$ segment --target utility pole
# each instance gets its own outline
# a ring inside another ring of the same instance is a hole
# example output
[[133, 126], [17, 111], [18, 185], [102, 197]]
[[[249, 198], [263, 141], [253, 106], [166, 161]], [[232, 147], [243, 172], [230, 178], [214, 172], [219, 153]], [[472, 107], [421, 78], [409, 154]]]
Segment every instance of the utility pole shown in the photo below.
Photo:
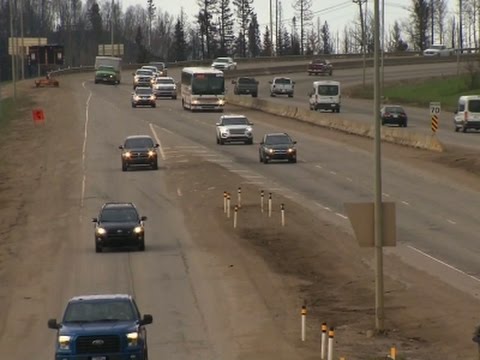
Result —
[[15, 51], [18, 49], [14, 47], [14, 37], [13, 14], [14, 14], [13, 9], [13, 0], [9, 0], [10, 20], [10, 34], [12, 50], [12, 57], [11, 61], [12, 71], [12, 77], [13, 87], [14, 91], [13, 92], [14, 100], [15, 102], [17, 97], [16, 84], [16, 76]]
[[374, 190], [375, 197], [374, 208], [374, 226], [375, 260], [375, 323], [377, 332], [383, 332], [384, 328], [384, 295], [383, 272], [383, 238], [382, 183], [381, 160], [381, 140], [380, 105], [380, 74], [379, 67], [380, 33], [379, 0], [374, 0], [374, 108], [375, 134], [374, 144], [375, 166], [374, 175], [375, 179]]
[[278, 27], [279, 17], [278, 8], [279, 0], [274, 0], [276, 1], [275, 12], [276, 19], [275, 24], [275, 40], [276, 56], [278, 56], [280, 52], [279, 45], [279, 36], [278, 38], [279, 25]]
[[114, 50], [114, 0], [112, 0], [111, 3], [111, 53], [112, 51], [111, 56], [113, 56], [115, 55]]
[[273, 56], [274, 51], [273, 50], [274, 46], [273, 45], [273, 10], [272, 8], [273, 4], [273, 0], [270, 0], [270, 36], [271, 50], [271, 54], [269, 55]]
[[384, 82], [384, 63], [385, 43], [385, 0], [382, 0], [382, 23], [381, 28], [382, 38], [382, 42], [381, 49], [382, 47], [381, 54], [381, 73], [380, 90], [382, 98], [383, 100]]
[[362, 43], [363, 63], [363, 85], [365, 88], [366, 82], [366, 45], [365, 26], [364, 15], [362, 9], [362, 4], [363, 2], [367, 3], [367, 0], [352, 0], [354, 4], [355, 3], [359, 5], [360, 14], [361, 32]]
[[432, 0], [430, 0], [430, 4], [431, 20], [431, 45], [435, 44], [434, 43], [434, 1]]
[[25, 71], [24, 73], [25, 67], [25, 57], [24, 36], [24, 25], [23, 21], [24, 13], [23, 0], [20, 0], [20, 17], [21, 37], [21, 55], [20, 53], [21, 59], [21, 79], [24, 80], [25, 78]]

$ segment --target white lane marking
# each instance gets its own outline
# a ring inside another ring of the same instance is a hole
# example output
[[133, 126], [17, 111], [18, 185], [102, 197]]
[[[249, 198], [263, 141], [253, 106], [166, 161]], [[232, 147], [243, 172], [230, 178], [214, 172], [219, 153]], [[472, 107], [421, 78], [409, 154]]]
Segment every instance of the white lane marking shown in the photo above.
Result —
[[324, 210], [331, 211], [331, 210], [330, 208], [323, 205], [317, 202], [315, 202], [316, 205], [324, 209]]
[[407, 206], [411, 205], [406, 201], [401, 201], [401, 203]]
[[320, 165], [315, 165], [315, 167], [322, 169], [322, 166]]
[[456, 222], [450, 219], [447, 219], [448, 222], [454, 225], [457, 224]]
[[164, 151], [160, 140], [154, 128], [154, 126], [151, 122], [149, 125], [152, 132], [156, 140], [159, 145], [159, 149], [162, 159], [162, 160], [166, 160], [166, 156]]
[[246, 174], [244, 175], [243, 176], [243, 177], [248, 178], [253, 178], [251, 179], [258, 178], [264, 178], [263, 176], [257, 175], [252, 175]]
[[[85, 195], [86, 187], [86, 166], [85, 162], [86, 158], [86, 151], [88, 135], [89, 115], [89, 110], [90, 102], [93, 92], [89, 91], [89, 95], [86, 101], [85, 110], [84, 134], [84, 139], [82, 149], [82, 164], [83, 174], [81, 190], [81, 194], [80, 207], [83, 208], [84, 204]], [[82, 82], [82, 87], [87, 91], [86, 85], [85, 87], [86, 82]]]
[[410, 245], [407, 245], [407, 247], [434, 261], [449, 268], [478, 282], [480, 282], [480, 278], [476, 277], [465, 272], [445, 262], [430, 255], [425, 252]]
[[350, 182], [354, 182], [353, 181], [351, 178], [347, 177], [346, 176], [346, 180]]
[[384, 195], [382, 196], [389, 197], [391, 196], [387, 193], [381, 193]]
[[201, 145], [178, 145], [174, 147], [177, 147], [175, 148], [182, 149], [206, 149], [206, 147]]
[[180, 188], [177, 188], [177, 194], [180, 198], [181, 197], [183, 196], [182, 192]]
[[338, 174], [334, 171], [329, 171], [330, 174], [334, 175]]
[[161, 130], [173, 135], [174, 133], [171, 131], [165, 128], [161, 127]]
[[258, 181], [244, 181], [240, 183], [245, 184], [260, 185], [264, 185], [264, 182]]
[[250, 170], [238, 169], [232, 169], [229, 171], [239, 173], [246, 172], [250, 172]]
[[344, 219], [348, 219], [348, 217], [340, 213], [336, 212], [335, 214], [340, 217]]

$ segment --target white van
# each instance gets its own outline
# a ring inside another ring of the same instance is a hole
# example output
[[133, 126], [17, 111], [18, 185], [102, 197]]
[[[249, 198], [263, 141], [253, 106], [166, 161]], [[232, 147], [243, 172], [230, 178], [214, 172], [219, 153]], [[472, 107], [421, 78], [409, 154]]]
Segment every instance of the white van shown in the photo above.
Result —
[[336, 81], [328, 80], [322, 80], [313, 82], [313, 90], [309, 94], [309, 104], [310, 110], [317, 110], [321, 109], [326, 110], [330, 110], [333, 112], [340, 112], [341, 102], [341, 91], [340, 82]]
[[469, 95], [467, 96], [460, 96], [458, 102], [457, 108], [454, 113], [454, 121], [455, 131], [457, 132], [461, 130], [466, 133], [468, 129], [480, 129], [480, 95]]

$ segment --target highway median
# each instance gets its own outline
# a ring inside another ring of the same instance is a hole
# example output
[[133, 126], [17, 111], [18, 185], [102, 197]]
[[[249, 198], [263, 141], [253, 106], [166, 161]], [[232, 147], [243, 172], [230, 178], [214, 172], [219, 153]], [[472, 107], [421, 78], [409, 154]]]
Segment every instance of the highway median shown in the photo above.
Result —
[[[294, 106], [281, 105], [264, 99], [253, 98], [249, 97], [243, 97], [236, 95], [227, 95], [227, 103], [234, 105], [253, 109], [271, 114], [289, 118], [327, 128], [347, 133], [370, 138], [374, 138], [374, 125], [351, 121], [343, 118], [339, 115], [326, 114]], [[436, 136], [429, 134], [424, 134], [413, 132], [403, 128], [398, 128], [382, 127], [382, 140], [386, 142], [437, 152], [443, 152], [443, 146]]]

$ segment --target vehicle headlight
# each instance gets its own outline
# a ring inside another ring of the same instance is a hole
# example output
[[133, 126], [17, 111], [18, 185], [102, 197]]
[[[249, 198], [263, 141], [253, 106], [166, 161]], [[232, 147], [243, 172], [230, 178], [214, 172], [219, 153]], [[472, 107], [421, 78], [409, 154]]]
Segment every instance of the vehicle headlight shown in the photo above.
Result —
[[289, 147], [288, 152], [291, 153], [295, 152], [295, 149], [294, 148], [290, 148]]
[[97, 227], [96, 232], [98, 235], [102, 235], [106, 234], [106, 230], [103, 228], [98, 228]]
[[197, 104], [200, 102], [197, 100], [192, 100], [192, 104]]
[[153, 84], [154, 83], [154, 79], [150, 79], [151, 84]]
[[138, 226], [134, 228], [134, 232], [137, 234], [141, 233], [142, 231], [143, 233], [143, 228], [140, 226]]
[[64, 350], [70, 350], [70, 346], [71, 336], [64, 335], [60, 335], [59, 337], [58, 335], [58, 345], [59, 349]]
[[252, 127], [248, 127], [244, 130], [246, 130], [246, 132], [252, 132], [253, 131]]
[[138, 340], [139, 336], [138, 332], [131, 332], [126, 335], [127, 339], [128, 346], [137, 346], [138, 344]]
[[177, 88], [175, 84], [173, 87], [173, 90], [176, 90]]
[[151, 95], [150, 98], [150, 100], [155, 100], [155, 96], [153, 95]]
[[219, 99], [218, 102], [219, 105], [224, 105], [225, 104], [225, 100], [223, 99]]
[[113, 75], [110, 74], [109, 77], [112, 78], [113, 78]]
[[268, 149], [264, 149], [269, 153], [271, 154], [275, 151], [274, 150], [270, 148], [266, 148]]
[[139, 101], [140, 99], [140, 97], [136, 95], [135, 94], [134, 99], [135, 101]]
[[131, 153], [128, 151], [124, 153], [123, 152], [123, 156], [126, 158], [130, 158], [131, 157]]
[[150, 157], [153, 157], [155, 155], [155, 151], [150, 150], [148, 153], [149, 158]]

